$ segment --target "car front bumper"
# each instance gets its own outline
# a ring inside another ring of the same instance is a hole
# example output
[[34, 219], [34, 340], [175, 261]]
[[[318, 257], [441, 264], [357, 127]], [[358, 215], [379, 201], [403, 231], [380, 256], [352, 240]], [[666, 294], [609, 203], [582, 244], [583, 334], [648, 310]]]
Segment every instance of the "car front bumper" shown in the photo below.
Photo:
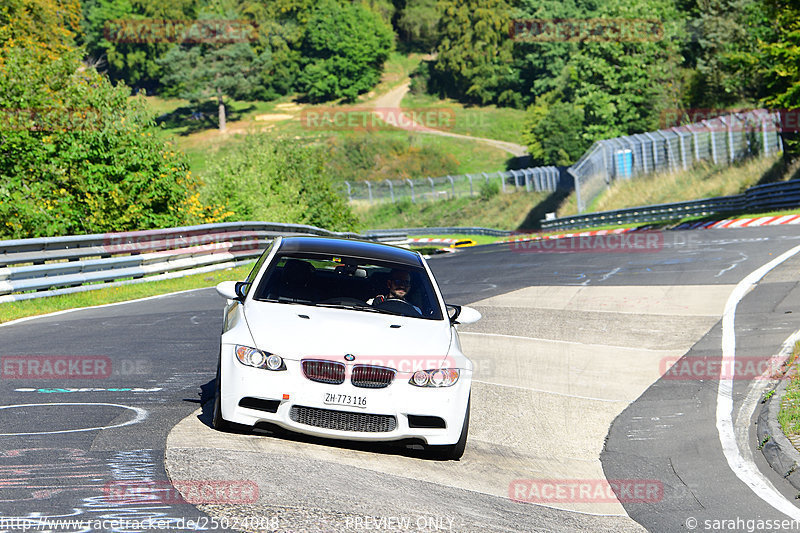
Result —
[[[453, 445], [459, 440], [470, 391], [471, 371], [462, 370], [459, 380], [451, 387], [419, 387], [409, 384], [411, 373], [397, 373], [391, 384], [384, 388], [374, 389], [353, 386], [348, 379], [342, 384], [325, 384], [306, 379], [298, 360], [285, 360], [286, 370], [272, 371], [250, 367], [239, 362], [233, 353], [234, 346], [223, 344], [221, 358], [221, 408], [223, 418], [228, 421], [250, 426], [265, 422], [308, 435], [356, 441], [391, 441], [407, 439], [418, 439], [429, 445]], [[362, 406], [343, 405], [339, 403], [366, 404]]]

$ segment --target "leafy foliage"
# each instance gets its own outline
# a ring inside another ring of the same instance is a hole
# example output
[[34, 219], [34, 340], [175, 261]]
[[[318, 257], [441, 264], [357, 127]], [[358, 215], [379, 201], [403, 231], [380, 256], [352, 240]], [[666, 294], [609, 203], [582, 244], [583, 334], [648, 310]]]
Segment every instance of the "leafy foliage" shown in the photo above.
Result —
[[358, 4], [341, 4], [333, 0], [322, 0], [315, 8], [308, 23], [302, 44], [302, 49], [305, 65], [298, 81], [301, 89], [313, 101], [341, 98], [352, 101], [360, 94], [367, 91], [379, 81], [383, 65], [393, 46], [393, 35], [390, 27], [376, 14]]
[[325, 155], [320, 146], [300, 145], [293, 141], [275, 140], [264, 134], [250, 134], [245, 137], [223, 157], [208, 169], [208, 185], [204, 191], [207, 203], [227, 203], [237, 220], [263, 220], [309, 224], [333, 230], [352, 230], [357, 221], [345, 199], [334, 190], [324, 170]]
[[438, 25], [441, 15], [438, 5], [438, 0], [408, 0], [399, 14], [396, 25], [399, 39], [405, 43], [412, 49], [429, 52], [435, 48], [440, 36], [438, 30]]
[[507, 37], [511, 19], [511, 6], [504, 0], [449, 0], [442, 2], [442, 14], [439, 24], [440, 41], [437, 50], [437, 60], [433, 63], [430, 89], [434, 92], [482, 104], [493, 103], [515, 106], [519, 105], [519, 95], [509, 83], [508, 75], [512, 54], [513, 42]]
[[5, 0], [0, 7], [0, 44], [7, 46], [29, 45], [36, 42], [36, 48], [42, 48], [53, 53], [60, 53], [72, 47], [80, 24], [80, 4], [78, 0]]
[[[773, 18], [776, 35], [773, 41], [761, 43], [762, 62], [767, 91], [764, 101], [767, 105], [781, 109], [785, 116], [786, 111], [800, 109], [800, 6], [795, 2], [787, 0], [766, 0], [767, 7]], [[785, 131], [783, 136], [788, 162], [800, 158], [800, 135], [795, 131]], [[790, 123], [787, 119], [784, 123]]]
[[591, 140], [583, 134], [584, 129], [585, 115], [583, 107], [569, 102], [558, 101], [552, 102], [546, 96], [537, 100], [537, 104], [530, 107], [527, 114], [528, 123], [526, 128], [527, 132], [526, 139], [534, 165], [544, 165], [553, 164], [561, 166], [567, 166], [577, 160], [591, 144]]
[[214, 213], [198, 204], [197, 183], [191, 176], [183, 156], [161, 141], [142, 97], [129, 100], [129, 90], [123, 86], [114, 87], [107, 78], [81, 65], [77, 50], [52, 59], [29, 48], [13, 47], [4, 50], [0, 63], [0, 171], [0, 235], [13, 238], [113, 231], [174, 226], [184, 223], [215, 220]]
[[154, 39], [157, 33], [141, 40], [144, 42], [134, 42], [122, 32], [126, 26], [139, 21], [186, 21], [196, 18], [199, 0], [177, 0], [166, 2], [158, 2], [146, 0], [85, 0], [83, 4], [83, 40], [88, 54], [93, 62], [105, 69], [112, 80], [123, 81], [130, 86], [155, 91], [159, 86], [162, 68], [158, 61], [173, 45], [166, 40]]
[[187, 47], [175, 45], [159, 62], [164, 71], [162, 83], [170, 88], [169, 92], [196, 103], [209, 98], [216, 98], [219, 108], [219, 128], [225, 130], [225, 120], [224, 97], [245, 99], [256, 93], [258, 76], [269, 61], [269, 54], [267, 50], [257, 57], [248, 43], [234, 43], [221, 46], [203, 45]]

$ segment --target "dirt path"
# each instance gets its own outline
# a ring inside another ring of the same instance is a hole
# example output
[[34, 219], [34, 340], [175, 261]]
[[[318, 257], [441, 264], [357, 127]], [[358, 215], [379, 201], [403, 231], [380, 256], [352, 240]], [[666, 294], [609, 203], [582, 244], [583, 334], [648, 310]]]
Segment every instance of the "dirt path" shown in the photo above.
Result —
[[[409, 82], [406, 82], [373, 100], [372, 105], [376, 109], [375, 114], [383, 120], [397, 126], [398, 128], [410, 131], [470, 140], [483, 143], [500, 149], [519, 157], [527, 154], [527, 147], [513, 143], [485, 138], [474, 137], [430, 128], [415, 122], [401, 110], [400, 105], [403, 98], [409, 90]], [[398, 120], [399, 115], [403, 115], [403, 120]]]

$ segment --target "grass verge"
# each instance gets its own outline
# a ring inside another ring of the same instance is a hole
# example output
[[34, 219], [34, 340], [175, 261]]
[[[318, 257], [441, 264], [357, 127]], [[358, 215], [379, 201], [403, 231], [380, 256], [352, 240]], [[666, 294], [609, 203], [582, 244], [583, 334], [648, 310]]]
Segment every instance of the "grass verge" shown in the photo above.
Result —
[[24, 317], [44, 314], [68, 309], [88, 307], [119, 302], [185, 290], [200, 288], [211, 287], [223, 281], [244, 279], [251, 269], [251, 265], [244, 265], [239, 267], [188, 276], [180, 278], [118, 286], [77, 293], [0, 304], [0, 323]]
[[800, 353], [800, 341], [794, 346], [787, 375], [791, 376], [782, 399], [778, 415], [778, 420], [785, 435], [794, 443], [800, 436], [800, 377], [798, 374], [798, 365], [797, 360]]

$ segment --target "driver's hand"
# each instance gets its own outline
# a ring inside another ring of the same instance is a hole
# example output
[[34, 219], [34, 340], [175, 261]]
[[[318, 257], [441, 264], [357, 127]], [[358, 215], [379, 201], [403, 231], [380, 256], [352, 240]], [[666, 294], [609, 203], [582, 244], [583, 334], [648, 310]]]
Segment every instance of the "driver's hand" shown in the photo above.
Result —
[[373, 305], [376, 305], [382, 303], [386, 300], [385, 296], [381, 295], [377, 295], [373, 300]]

